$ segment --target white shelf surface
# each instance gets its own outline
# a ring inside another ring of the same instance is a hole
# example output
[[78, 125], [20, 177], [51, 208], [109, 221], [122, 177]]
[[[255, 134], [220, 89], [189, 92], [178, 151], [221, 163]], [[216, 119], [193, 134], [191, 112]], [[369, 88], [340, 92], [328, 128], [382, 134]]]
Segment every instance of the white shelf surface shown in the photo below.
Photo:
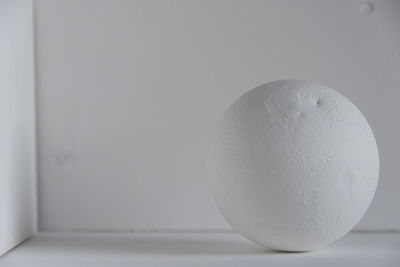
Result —
[[215, 266], [311, 266], [400, 266], [400, 234], [380, 234], [350, 233], [345, 237], [329, 246], [317, 251], [302, 253], [285, 253], [265, 250], [251, 243], [236, 233], [135, 233], [129, 234], [67, 233], [39, 233], [0, 258], [0, 266], [39, 266], [43, 267], [52, 266], [78, 266], [118, 266]]

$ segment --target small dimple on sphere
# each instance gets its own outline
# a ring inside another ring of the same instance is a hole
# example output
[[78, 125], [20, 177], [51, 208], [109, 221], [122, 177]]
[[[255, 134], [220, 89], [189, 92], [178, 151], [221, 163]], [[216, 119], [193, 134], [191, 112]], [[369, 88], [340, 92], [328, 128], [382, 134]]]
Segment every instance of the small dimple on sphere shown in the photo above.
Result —
[[317, 107], [318, 105], [318, 107], [322, 105], [322, 100], [319, 98], [317, 98], [316, 103], [315, 103]]

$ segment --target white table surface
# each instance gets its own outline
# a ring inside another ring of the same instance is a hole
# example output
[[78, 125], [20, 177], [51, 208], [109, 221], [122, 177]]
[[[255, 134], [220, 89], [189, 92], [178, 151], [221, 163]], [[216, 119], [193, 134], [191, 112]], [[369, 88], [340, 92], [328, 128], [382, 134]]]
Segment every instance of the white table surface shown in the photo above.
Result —
[[152, 233], [112, 234], [80, 234], [40, 233], [9, 252], [0, 258], [0, 266], [60, 266], [162, 266], [292, 266], [375, 266], [400, 266], [400, 233], [371, 233], [349, 233], [346, 237], [318, 251], [302, 253], [285, 253], [265, 250], [251, 243], [236, 233]]

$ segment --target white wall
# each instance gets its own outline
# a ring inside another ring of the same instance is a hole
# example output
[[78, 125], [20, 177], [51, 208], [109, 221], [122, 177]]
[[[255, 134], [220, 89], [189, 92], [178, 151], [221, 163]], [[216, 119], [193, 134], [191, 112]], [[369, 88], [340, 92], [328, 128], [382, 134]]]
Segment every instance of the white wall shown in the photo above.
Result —
[[242, 93], [263, 83], [282, 78], [297, 78], [315, 80], [339, 90], [353, 101], [368, 119], [376, 135], [381, 155], [381, 179], [375, 201], [359, 227], [370, 228], [400, 228], [400, 215], [392, 210], [400, 200], [397, 190], [400, 186], [397, 169], [400, 146], [397, 138], [400, 134], [399, 115], [400, 23], [400, 1], [373, 1], [372, 14], [364, 2], [354, 1], [227, 1], [176, 1], [36, 0], [38, 88], [40, 226], [41, 230], [168, 228], [224, 228], [228, 226], [218, 213], [207, 190], [205, 160], [208, 133], [224, 109]]
[[36, 197], [35, 192], [36, 188], [34, 114], [34, 81], [33, 58], [33, 19], [32, 0], [1, 0], [0, 5], [0, 255], [31, 235], [36, 230]]

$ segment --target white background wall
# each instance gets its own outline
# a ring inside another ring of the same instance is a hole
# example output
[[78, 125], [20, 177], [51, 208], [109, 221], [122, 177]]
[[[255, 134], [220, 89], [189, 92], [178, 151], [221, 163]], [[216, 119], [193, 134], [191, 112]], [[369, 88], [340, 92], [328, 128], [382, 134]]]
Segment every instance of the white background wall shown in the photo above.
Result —
[[368, 119], [376, 135], [381, 155], [381, 178], [375, 201], [359, 226], [365, 228], [400, 228], [400, 216], [398, 211], [400, 179], [397, 172], [400, 129], [398, 104], [400, 83], [400, 1], [372, 1], [373, 7], [361, 1], [210, 1], [174, 1], [36, 0], [36, 44], [38, 89], [39, 171], [39, 221], [41, 230], [92, 230], [152, 228], [229, 228], [217, 212], [207, 188], [205, 162], [207, 139], [214, 123], [226, 107], [244, 92], [263, 83], [284, 78], [295, 78], [315, 80], [339, 90], [356, 104]]
[[30, 236], [36, 230], [36, 177], [34, 115], [34, 76], [33, 53], [33, 23], [32, 0], [1, 0], [0, 5], [0, 255]]

